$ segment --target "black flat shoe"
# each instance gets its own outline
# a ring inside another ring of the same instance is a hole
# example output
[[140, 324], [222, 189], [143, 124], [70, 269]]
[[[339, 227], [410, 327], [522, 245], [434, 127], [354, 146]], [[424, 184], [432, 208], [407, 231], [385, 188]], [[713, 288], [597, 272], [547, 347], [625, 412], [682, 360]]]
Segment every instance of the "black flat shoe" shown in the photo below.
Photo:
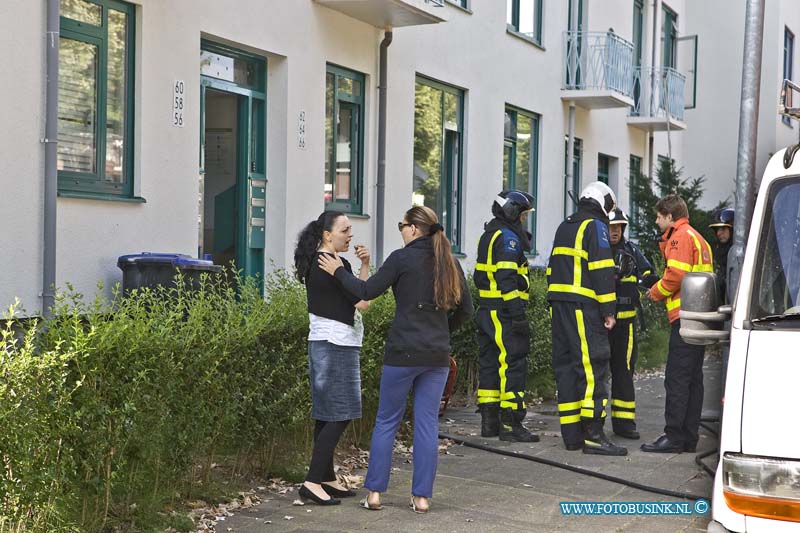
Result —
[[641, 445], [641, 450], [645, 452], [658, 453], [682, 453], [684, 450], [684, 443], [679, 443], [671, 441], [666, 434], [662, 435], [652, 443], [646, 443]]
[[697, 449], [697, 443], [690, 443], [686, 442], [688, 443], [684, 443], [683, 451], [686, 452], [692, 453], [696, 453]]
[[330, 496], [338, 498], [342, 498], [355, 497], [358, 493], [348, 489], [342, 490], [323, 483], [321, 485], [324, 491]]
[[319, 505], [327, 506], [330, 505], [339, 505], [341, 501], [333, 497], [331, 497], [327, 500], [322, 499], [315, 494], [304, 485], [299, 489], [299, 494], [302, 498], [310, 500]]

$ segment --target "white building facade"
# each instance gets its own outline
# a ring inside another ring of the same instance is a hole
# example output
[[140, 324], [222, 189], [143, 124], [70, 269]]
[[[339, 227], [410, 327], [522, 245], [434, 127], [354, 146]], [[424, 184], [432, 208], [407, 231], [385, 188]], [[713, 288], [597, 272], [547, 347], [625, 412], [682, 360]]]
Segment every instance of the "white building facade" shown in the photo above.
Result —
[[[402, 244], [395, 227], [413, 201], [434, 207], [465, 266], [474, 264], [475, 248], [495, 195], [505, 187], [525, 188], [535, 196], [537, 210], [531, 222], [536, 248], [530, 263], [546, 264], [555, 228], [573, 207], [569, 195], [599, 177], [616, 189], [621, 207], [629, 208], [628, 180], [634, 170], [648, 171], [659, 154], [683, 163], [685, 75], [677, 62], [678, 36], [687, 35], [686, 0], [574, 0], [578, 34], [569, 40], [570, 2], [551, 0], [467, 0], [436, 2], [421, 0], [239, 0], [233, 3], [208, 0], [61, 0], [56, 285], [72, 284], [81, 292], [93, 295], [100, 280], [107, 288], [122, 278], [116, 264], [118, 256], [145, 251], [208, 255], [221, 264], [233, 260], [251, 276], [291, 266], [296, 234], [325, 208], [345, 211], [353, 222], [355, 240], [375, 248], [377, 239], [380, 46], [387, 28], [393, 32], [386, 54], [387, 94], [383, 257]], [[1, 237], [0, 305], [21, 298], [30, 314], [41, 308], [44, 156], [46, 1], [8, 0], [0, 3], [0, 39], [10, 52], [0, 86], [5, 127], [0, 131]], [[567, 182], [566, 152], [570, 107], [574, 104], [575, 172]]]

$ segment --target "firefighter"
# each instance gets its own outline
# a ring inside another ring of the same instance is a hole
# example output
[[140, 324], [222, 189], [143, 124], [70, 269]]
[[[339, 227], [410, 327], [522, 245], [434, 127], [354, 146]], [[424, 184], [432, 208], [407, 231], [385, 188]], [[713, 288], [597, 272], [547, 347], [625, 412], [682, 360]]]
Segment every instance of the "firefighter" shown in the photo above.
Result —
[[627, 455], [627, 449], [616, 445], [607, 438], [603, 430], [603, 423], [607, 401], [606, 379], [608, 374], [610, 354], [608, 331], [614, 328], [616, 303], [614, 265], [608, 231], [608, 220], [616, 205], [616, 199], [612, 190], [604, 183], [598, 181], [589, 184], [581, 193], [576, 213], [566, 218], [557, 229], [547, 270], [548, 282], [547, 298], [551, 307], [552, 333], [552, 362], [556, 379], [562, 438], [568, 451], [582, 449], [585, 454], [610, 455]]
[[709, 272], [713, 270], [711, 248], [701, 234], [689, 225], [687, 205], [681, 197], [675, 194], [669, 194], [656, 203], [656, 223], [663, 233], [659, 246], [666, 262], [664, 274], [649, 290], [648, 295], [652, 301], [666, 301], [666, 309], [671, 328], [664, 383], [666, 392], [664, 433], [652, 443], [645, 443], [640, 447], [647, 452], [667, 453], [695, 452], [703, 402], [703, 374], [702, 369], [705, 346], [686, 343], [680, 336], [680, 296], [681, 282], [686, 272]]
[[636, 317], [639, 304], [639, 284], [652, 273], [653, 267], [636, 244], [625, 239], [624, 233], [628, 223], [628, 217], [620, 208], [616, 208], [610, 217], [609, 224], [610, 243], [615, 265], [616, 295], [616, 324], [609, 334], [609, 339], [611, 354], [610, 364], [611, 378], [611, 415], [613, 432], [617, 435], [626, 438], [636, 440], [640, 438], [635, 421], [635, 392], [633, 382], [634, 369], [638, 354], [637, 345]]
[[727, 265], [728, 253], [733, 243], [733, 227], [735, 211], [729, 208], [715, 211], [712, 217], [712, 223], [708, 225], [715, 232], [716, 240], [713, 253], [717, 263], [717, 267], [716, 271], [721, 300], [727, 304], [730, 300], [727, 293]]
[[533, 210], [533, 196], [521, 191], [501, 191], [492, 204], [493, 219], [485, 225], [484, 233], [479, 240], [474, 280], [479, 292], [479, 305], [476, 316], [479, 347], [479, 377], [478, 404], [482, 419], [481, 432], [482, 437], [499, 436], [500, 440], [516, 442], [538, 442], [540, 438], [521, 425], [526, 415], [524, 395], [527, 373], [527, 357], [530, 347], [530, 334], [526, 311], [529, 292], [528, 261], [525, 253], [532, 249], [531, 236], [523, 227], [526, 216]]

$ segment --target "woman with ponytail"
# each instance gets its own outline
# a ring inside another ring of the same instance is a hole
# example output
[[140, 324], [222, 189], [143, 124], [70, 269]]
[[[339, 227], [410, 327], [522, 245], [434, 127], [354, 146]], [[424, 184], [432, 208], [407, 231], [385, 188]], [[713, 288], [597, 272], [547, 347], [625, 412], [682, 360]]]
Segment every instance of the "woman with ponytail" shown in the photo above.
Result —
[[[315, 421], [314, 447], [307, 477], [299, 492], [300, 496], [322, 505], [333, 505], [341, 503], [338, 498], [355, 496], [355, 493], [338, 484], [333, 467], [334, 451], [342, 434], [351, 420], [361, 418], [361, 392], [359, 358], [363, 335], [363, 328], [359, 310], [365, 310], [370, 304], [344, 291], [340, 283], [317, 268], [318, 257], [335, 257], [348, 250], [352, 236], [352, 227], [348, 218], [341, 212], [325, 211], [299, 233], [294, 258], [297, 278], [306, 288], [310, 324], [309, 343], [309, 369], [312, 397], [312, 417]], [[362, 261], [359, 275], [363, 280], [369, 277], [370, 256], [366, 246], [356, 245], [356, 256]], [[352, 274], [350, 263], [341, 259], [344, 270]]]
[[366, 509], [377, 510], [381, 508], [381, 493], [387, 491], [394, 439], [403, 415], [408, 394], [413, 387], [414, 418], [413, 477], [410, 506], [416, 513], [428, 512], [438, 460], [438, 410], [449, 369], [450, 333], [459, 327], [473, 312], [472, 302], [462, 269], [451, 253], [451, 246], [434, 211], [419, 205], [408, 210], [398, 225], [405, 247], [393, 252], [375, 274], [366, 281], [353, 277], [339, 257], [320, 256], [318, 260], [321, 268], [339, 281], [346, 291], [361, 300], [372, 300], [391, 287], [395, 298], [395, 315], [386, 340], [377, 417], [373, 433], [368, 470], [364, 486], [370, 491], [362, 504]]

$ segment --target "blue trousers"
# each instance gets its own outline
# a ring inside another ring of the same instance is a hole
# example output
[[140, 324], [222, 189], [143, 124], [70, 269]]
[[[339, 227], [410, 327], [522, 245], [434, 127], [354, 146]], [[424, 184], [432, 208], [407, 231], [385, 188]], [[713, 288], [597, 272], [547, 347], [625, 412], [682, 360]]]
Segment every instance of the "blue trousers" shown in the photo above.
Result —
[[409, 390], [413, 387], [414, 430], [413, 445], [413, 468], [412, 495], [431, 498], [438, 461], [438, 412], [441, 399], [448, 375], [449, 369], [445, 367], [404, 367], [384, 365], [381, 379], [379, 405], [371, 443], [369, 465], [364, 485], [369, 491], [386, 492], [389, 480], [394, 440], [403, 416]]

